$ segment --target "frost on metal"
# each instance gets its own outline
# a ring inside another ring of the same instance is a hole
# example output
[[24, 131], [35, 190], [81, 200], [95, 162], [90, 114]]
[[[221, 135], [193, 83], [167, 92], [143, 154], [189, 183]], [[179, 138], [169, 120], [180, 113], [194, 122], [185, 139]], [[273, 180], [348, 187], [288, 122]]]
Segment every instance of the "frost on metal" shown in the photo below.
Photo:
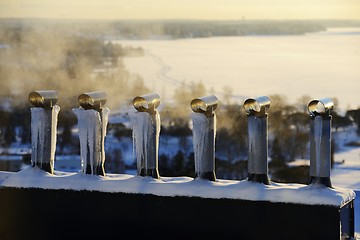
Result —
[[334, 105], [331, 99], [326, 98], [318, 100], [316, 99], [311, 101], [308, 106], [308, 110], [310, 114], [310, 183], [319, 183], [328, 187], [332, 187], [330, 176], [331, 166], [331, 122], [332, 120], [331, 111]]
[[137, 167], [138, 175], [145, 176], [152, 176], [157, 174], [158, 164], [158, 152], [160, 128], [160, 115], [156, 109], [153, 116], [147, 112], [135, 112], [130, 115], [133, 133], [133, 141], [134, 151], [136, 156], [137, 162]]
[[271, 184], [268, 175], [268, 118], [267, 113], [270, 107], [270, 99], [266, 96], [259, 96], [261, 97], [245, 99], [244, 104], [244, 108], [248, 116], [248, 139], [249, 145], [248, 168], [248, 180], [251, 181], [263, 183], [267, 185]]
[[86, 110], [80, 107], [73, 110], [76, 115], [78, 119], [79, 137], [80, 142], [81, 160], [81, 171], [88, 174], [97, 175], [104, 175], [104, 167], [105, 157], [104, 144], [106, 133], [106, 128], [108, 121], [109, 108], [103, 108], [101, 112], [91, 109]]
[[40, 166], [42, 169], [45, 165], [51, 173], [54, 165], [55, 152], [56, 148], [56, 141], [57, 117], [60, 110], [60, 106], [54, 105], [51, 110], [40, 107], [31, 108], [31, 131], [32, 149], [31, 160], [32, 166]]
[[[316, 116], [314, 120], [314, 139], [315, 143], [316, 159], [316, 172], [314, 176], [318, 176], [322, 173], [319, 172], [320, 168], [321, 158], [321, 154], [322, 136], [322, 117], [320, 116]], [[330, 176], [326, 176], [324, 177], [328, 177]]]
[[200, 177], [202, 173], [206, 173], [213, 172], [215, 168], [215, 147], [216, 125], [216, 115], [210, 118], [206, 117], [203, 113], [198, 113], [194, 112], [190, 114], [193, 122], [193, 143], [195, 162], [195, 175]]

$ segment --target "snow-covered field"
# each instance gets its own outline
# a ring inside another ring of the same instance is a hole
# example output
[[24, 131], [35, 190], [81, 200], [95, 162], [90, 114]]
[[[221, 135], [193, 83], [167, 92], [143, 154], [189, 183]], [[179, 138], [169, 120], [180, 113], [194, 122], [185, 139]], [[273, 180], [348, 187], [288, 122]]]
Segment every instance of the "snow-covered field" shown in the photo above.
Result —
[[127, 40], [114, 42], [127, 46], [143, 47], [146, 53], [145, 57], [129, 58], [124, 59], [125, 66], [132, 72], [140, 74], [144, 79], [147, 86], [158, 93], [164, 99], [172, 99], [173, 90], [181, 85], [184, 80], [186, 84], [202, 81], [208, 89], [213, 88], [220, 101], [222, 100], [223, 86], [230, 86], [238, 100], [248, 97], [277, 94], [285, 95], [290, 103], [295, 103], [298, 98], [304, 95], [308, 95], [314, 98], [335, 97], [339, 100], [339, 107], [344, 110], [349, 107], [355, 108], [360, 106], [358, 91], [360, 87], [360, 28], [334, 28], [325, 32], [296, 36], [259, 36], [237, 37], [218, 37], [198, 39], [163, 40]]
[[360, 191], [360, 147], [348, 147], [344, 145], [346, 143], [350, 141], [360, 141], [360, 138], [352, 128], [347, 131], [337, 132], [333, 133], [333, 137], [336, 139], [338, 147], [337, 153], [334, 155], [334, 159], [337, 164], [334, 165], [334, 168], [331, 173], [333, 184], [340, 187], [346, 187], [351, 188], [357, 191]]

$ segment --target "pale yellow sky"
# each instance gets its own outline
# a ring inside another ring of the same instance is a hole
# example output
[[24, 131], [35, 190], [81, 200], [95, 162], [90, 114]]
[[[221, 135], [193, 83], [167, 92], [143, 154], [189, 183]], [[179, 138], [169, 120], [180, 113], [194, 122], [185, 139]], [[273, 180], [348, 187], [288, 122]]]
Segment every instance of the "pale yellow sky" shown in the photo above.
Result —
[[15, 17], [61, 18], [82, 19], [240, 19], [244, 17], [248, 19], [360, 19], [360, 0], [97, 0], [0, 0], [0, 18]]

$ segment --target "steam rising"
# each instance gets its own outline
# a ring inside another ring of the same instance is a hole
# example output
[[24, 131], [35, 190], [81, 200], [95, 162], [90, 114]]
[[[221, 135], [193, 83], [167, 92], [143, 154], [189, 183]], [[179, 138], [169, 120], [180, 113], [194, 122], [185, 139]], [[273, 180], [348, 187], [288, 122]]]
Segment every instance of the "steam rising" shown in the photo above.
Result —
[[17, 22], [0, 22], [0, 44], [5, 47], [0, 48], [0, 99], [9, 98], [13, 106], [22, 105], [27, 102], [27, 96], [30, 91], [51, 89], [59, 91], [59, 105], [66, 108], [78, 107], [77, 98], [81, 93], [100, 90], [105, 91], [108, 96], [107, 107], [117, 107], [136, 94], [142, 94], [147, 91], [140, 76], [129, 73], [122, 64], [122, 58], [131, 53], [141, 54], [142, 49], [124, 48], [120, 45], [113, 45], [93, 36], [88, 36], [65, 29], [59, 28], [48, 28], [41, 25], [27, 25]]

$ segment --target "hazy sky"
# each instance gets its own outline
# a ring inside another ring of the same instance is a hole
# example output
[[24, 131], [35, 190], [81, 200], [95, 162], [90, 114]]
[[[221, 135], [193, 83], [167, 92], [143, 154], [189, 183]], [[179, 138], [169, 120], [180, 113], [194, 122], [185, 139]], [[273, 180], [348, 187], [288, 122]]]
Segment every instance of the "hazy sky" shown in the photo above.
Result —
[[0, 17], [28, 17], [51, 18], [74, 18], [117, 19], [227, 19], [240, 19], [244, 17], [248, 19], [360, 19], [360, 0], [0, 0]]

